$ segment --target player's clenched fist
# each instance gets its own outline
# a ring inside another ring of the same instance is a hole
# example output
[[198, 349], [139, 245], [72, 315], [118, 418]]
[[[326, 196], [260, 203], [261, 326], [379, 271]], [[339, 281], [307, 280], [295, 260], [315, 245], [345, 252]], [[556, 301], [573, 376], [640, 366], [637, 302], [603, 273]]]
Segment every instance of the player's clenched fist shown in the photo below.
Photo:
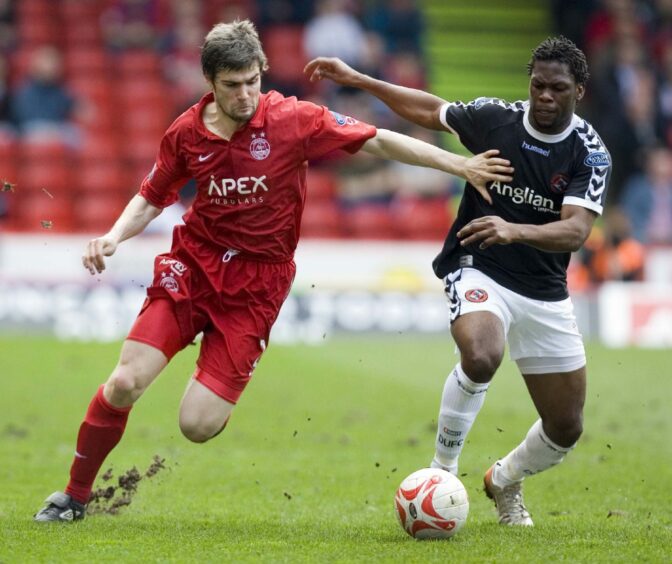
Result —
[[93, 275], [97, 272], [100, 273], [105, 270], [105, 264], [104, 257], [113, 255], [117, 247], [117, 243], [110, 238], [104, 237], [101, 237], [90, 240], [82, 257], [83, 266]]

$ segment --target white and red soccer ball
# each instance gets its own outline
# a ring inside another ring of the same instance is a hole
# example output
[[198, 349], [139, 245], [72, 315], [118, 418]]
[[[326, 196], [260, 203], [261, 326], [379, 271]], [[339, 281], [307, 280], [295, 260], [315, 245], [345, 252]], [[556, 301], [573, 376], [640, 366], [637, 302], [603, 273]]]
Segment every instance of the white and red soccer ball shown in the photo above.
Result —
[[395, 503], [397, 516], [402, 527], [408, 534], [417, 539], [441, 539], [453, 537], [464, 525], [468, 516], [469, 506], [468, 494], [460, 480], [452, 474], [444, 470], [432, 468], [425, 468], [412, 473], [402, 481], [395, 495]]

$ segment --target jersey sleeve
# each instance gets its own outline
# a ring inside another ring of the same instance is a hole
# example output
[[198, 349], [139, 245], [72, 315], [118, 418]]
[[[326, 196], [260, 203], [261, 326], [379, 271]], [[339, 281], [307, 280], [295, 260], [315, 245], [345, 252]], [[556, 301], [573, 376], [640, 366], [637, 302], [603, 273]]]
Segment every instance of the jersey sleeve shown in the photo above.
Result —
[[352, 153], [357, 152], [368, 139], [375, 137], [377, 131], [376, 127], [330, 110], [324, 106], [320, 106], [307, 102], [298, 102], [298, 116], [299, 136], [303, 140], [305, 158], [309, 160], [318, 158], [332, 151], [340, 149]]
[[600, 215], [602, 214], [608, 186], [611, 175], [612, 163], [610, 155], [606, 148], [597, 134], [588, 123], [584, 122], [577, 127], [577, 131], [582, 142], [575, 161], [575, 172], [568, 186], [563, 199], [563, 205], [573, 205], [587, 208]]
[[142, 183], [140, 189], [139, 194], [151, 204], [159, 208], [164, 208], [170, 206], [178, 200], [178, 193], [180, 189], [191, 177], [186, 170], [184, 161], [180, 156], [179, 148], [180, 138], [180, 130], [174, 123], [164, 135], [161, 141], [156, 161], [152, 169]]
[[475, 154], [486, 150], [485, 143], [485, 137], [492, 124], [501, 122], [502, 102], [494, 98], [479, 98], [466, 104], [462, 102], [449, 102], [443, 105], [440, 111], [440, 119], [443, 126], [457, 136], [462, 144], [470, 151]]

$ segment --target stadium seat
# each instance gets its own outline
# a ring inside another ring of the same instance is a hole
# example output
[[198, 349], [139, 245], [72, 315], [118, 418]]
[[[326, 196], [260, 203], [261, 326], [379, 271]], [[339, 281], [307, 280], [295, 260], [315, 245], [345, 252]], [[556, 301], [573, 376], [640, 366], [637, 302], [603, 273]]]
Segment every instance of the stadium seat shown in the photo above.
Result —
[[269, 76], [278, 82], [304, 81], [303, 70], [306, 58], [303, 48], [303, 27], [299, 25], [276, 25], [268, 27], [263, 33], [262, 41], [269, 60]]
[[29, 138], [24, 138], [19, 147], [20, 155], [22, 161], [28, 164], [54, 160], [63, 161], [68, 159], [71, 154], [71, 150], [60, 138], [57, 134], [51, 132], [41, 136], [36, 136]]
[[104, 81], [105, 77], [110, 71], [111, 61], [107, 54], [102, 48], [79, 45], [65, 50], [64, 55], [64, 63], [67, 75], [72, 82], [81, 76], [80, 84], [87, 81], [92, 82]]
[[302, 236], [308, 238], [341, 238], [345, 235], [343, 227], [343, 218], [342, 213], [338, 205], [332, 200], [323, 200], [311, 201], [309, 196], [302, 218], [301, 229]]
[[126, 197], [126, 193], [82, 193], [77, 196], [74, 203], [74, 218], [73, 226], [78, 231], [101, 233], [109, 229], [113, 224], [128, 202], [130, 196]]
[[63, 38], [63, 34], [61, 26], [55, 25], [53, 19], [40, 17], [40, 18], [25, 17], [20, 19], [17, 28], [17, 33], [18, 39], [22, 46], [27, 47], [31, 46], [52, 45], [61, 45]]
[[116, 66], [121, 75], [135, 80], [142, 76], [160, 76], [161, 72], [161, 63], [160, 56], [156, 53], [150, 50], [144, 50], [138, 49], [125, 51], [117, 55]]
[[386, 205], [362, 204], [349, 209], [345, 214], [345, 220], [347, 231], [350, 237], [360, 239], [371, 239], [375, 240], [394, 239], [396, 232], [393, 219]]
[[17, 173], [18, 165], [17, 160], [18, 144], [14, 135], [11, 131], [0, 129], [0, 180], [6, 180], [13, 184], [17, 182]]
[[453, 220], [448, 201], [442, 198], [425, 199], [408, 197], [395, 201], [391, 208], [393, 220], [399, 235], [404, 239], [421, 240], [442, 240], [447, 235]]
[[64, 20], [85, 23], [92, 26], [98, 27], [100, 24], [99, 20], [101, 13], [107, 6], [108, 2], [103, 2], [95, 0], [61, 0], [60, 10]]
[[105, 133], [88, 135], [84, 138], [81, 149], [78, 152], [78, 157], [82, 163], [87, 163], [91, 162], [96, 163], [112, 161], [118, 161], [120, 153], [120, 146], [119, 141], [116, 135], [106, 131]]
[[77, 169], [76, 180], [76, 185], [81, 193], [94, 193], [101, 194], [111, 193], [116, 194], [123, 193], [129, 189], [129, 185], [126, 172], [119, 162], [110, 160], [106, 161], [99, 161], [81, 162]]
[[55, 232], [68, 232], [72, 230], [73, 225], [72, 202], [70, 196], [58, 197], [49, 197], [46, 193], [37, 192], [29, 194], [23, 194], [15, 199], [15, 205], [13, 222], [16, 229], [31, 231], [49, 230]]
[[309, 203], [325, 200], [331, 200], [336, 196], [337, 190], [337, 180], [333, 171], [329, 169], [309, 168], [307, 172], [307, 199]]
[[17, 182], [17, 189], [22, 193], [39, 193], [45, 191], [55, 197], [70, 193], [73, 187], [72, 183], [73, 179], [72, 171], [72, 167], [69, 161], [47, 160], [42, 161], [28, 162], [24, 161], [19, 171]]

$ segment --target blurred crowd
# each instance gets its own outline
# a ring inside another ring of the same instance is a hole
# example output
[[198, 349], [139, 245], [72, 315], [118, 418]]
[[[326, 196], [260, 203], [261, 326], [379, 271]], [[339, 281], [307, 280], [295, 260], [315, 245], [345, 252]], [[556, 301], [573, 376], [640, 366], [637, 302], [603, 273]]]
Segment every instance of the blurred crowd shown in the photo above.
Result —
[[589, 283], [610, 280], [642, 280], [646, 251], [651, 245], [672, 245], [672, 0], [554, 0], [552, 9], [556, 30], [570, 38], [587, 53], [591, 76], [586, 97], [578, 112], [593, 124], [612, 153], [613, 173], [608, 200], [609, 208], [575, 263], [575, 283], [579, 288]]
[[[302, 72], [305, 62], [317, 55], [336, 56], [373, 75], [413, 87], [426, 88], [422, 49], [423, 24], [421, 11], [414, 0], [316, 0], [0, 0], [0, 171], [5, 192], [0, 197], [0, 227], [33, 230], [45, 225], [56, 230], [98, 231], [109, 226], [152, 165], [160, 137], [172, 120], [203, 95], [206, 87], [200, 68], [200, 45], [212, 24], [249, 17], [258, 27], [271, 66], [262, 86], [330, 106], [333, 110], [439, 143], [430, 132], [412, 129], [380, 104], [359, 92], [307, 81]], [[438, 173], [415, 170], [358, 154], [346, 167], [340, 155], [312, 165], [309, 178], [310, 194], [303, 224], [304, 236], [321, 237], [440, 239], [451, 223], [451, 198], [460, 188], [457, 180]], [[167, 228], [190, 202], [195, 187], [188, 185], [182, 191], [182, 201], [151, 226], [156, 229]]]
[[[207, 90], [200, 69], [200, 45], [212, 24], [247, 17], [257, 24], [271, 66], [262, 86], [327, 105], [333, 110], [437, 144], [441, 142], [433, 132], [410, 126], [368, 95], [328, 83], [310, 84], [301, 73], [305, 62], [315, 56], [336, 56], [374, 76], [407, 86], [428, 89], [423, 43], [425, 24], [418, 0], [0, 0], [0, 229], [83, 231], [101, 231], [110, 225], [152, 165], [160, 138], [168, 124]], [[611, 151], [614, 167], [607, 214], [599, 222], [585, 250], [575, 258], [572, 283], [579, 288], [608, 279], [641, 280], [647, 246], [672, 245], [672, 0], [549, 0], [555, 30], [573, 39], [588, 55], [591, 73], [586, 96], [578, 112], [594, 124]], [[311, 166], [308, 201], [302, 228], [305, 236], [389, 239], [441, 239], [451, 222], [462, 182], [431, 170], [417, 169], [360, 154], [346, 161], [337, 156]], [[179, 217], [193, 196], [194, 186], [184, 187], [182, 202], [164, 216], [166, 228]]]

